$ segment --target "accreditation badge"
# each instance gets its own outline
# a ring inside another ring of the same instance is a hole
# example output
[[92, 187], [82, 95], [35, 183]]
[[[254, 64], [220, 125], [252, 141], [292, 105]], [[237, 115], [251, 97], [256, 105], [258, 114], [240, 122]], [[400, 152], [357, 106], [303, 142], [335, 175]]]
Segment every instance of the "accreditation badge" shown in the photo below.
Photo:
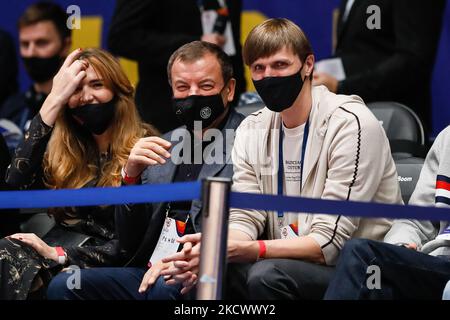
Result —
[[166, 217], [163, 228], [159, 237], [158, 242], [149, 261], [148, 267], [150, 267], [154, 264], [160, 261], [164, 258], [171, 255], [175, 254], [178, 250], [180, 244], [176, 241], [184, 235], [187, 221], [186, 222], [173, 219], [173, 218]]
[[282, 226], [280, 229], [281, 239], [288, 239], [297, 238], [298, 236], [298, 226], [295, 224], [290, 224], [288, 225]]

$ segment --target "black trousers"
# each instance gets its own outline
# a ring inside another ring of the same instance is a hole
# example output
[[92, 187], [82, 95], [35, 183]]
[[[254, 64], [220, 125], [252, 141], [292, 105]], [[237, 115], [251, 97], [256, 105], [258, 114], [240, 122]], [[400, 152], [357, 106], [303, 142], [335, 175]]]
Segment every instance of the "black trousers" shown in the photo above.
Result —
[[265, 259], [252, 264], [228, 264], [226, 287], [226, 291], [225, 298], [230, 299], [273, 300], [289, 299], [291, 300], [298, 299], [306, 300], [317, 299], [322, 299], [329, 283], [334, 273], [334, 267], [325, 266], [299, 260], [289, 259]]
[[[335, 275], [325, 295], [325, 299], [434, 299], [441, 300], [445, 285], [450, 278], [450, 262], [441, 258], [431, 256], [409, 249], [381, 242], [363, 239], [355, 239], [348, 242], [344, 247], [337, 265]], [[370, 265], [375, 266], [379, 269], [380, 281], [379, 286], [375, 286], [375, 272], [373, 268], [368, 269]]]

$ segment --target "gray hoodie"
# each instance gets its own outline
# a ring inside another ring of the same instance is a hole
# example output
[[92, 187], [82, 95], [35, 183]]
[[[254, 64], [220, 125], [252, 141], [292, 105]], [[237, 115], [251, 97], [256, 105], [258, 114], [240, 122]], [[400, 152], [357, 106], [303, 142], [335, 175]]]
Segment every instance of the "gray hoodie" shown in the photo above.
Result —
[[[335, 95], [322, 86], [312, 88], [312, 107], [310, 117], [310, 130], [305, 154], [303, 174], [304, 178], [301, 195], [305, 197], [339, 200], [370, 201], [397, 204], [403, 203], [400, 191], [395, 164], [392, 158], [388, 140], [381, 125], [359, 97], [355, 96]], [[254, 193], [277, 194], [279, 128], [281, 124], [281, 115], [265, 108], [247, 117], [238, 128], [232, 155], [234, 168], [232, 191]], [[312, 237], [320, 246], [327, 265], [335, 264], [341, 250], [347, 240], [354, 237], [382, 240], [391, 226], [392, 221], [387, 219], [362, 219], [354, 217], [306, 213], [299, 213], [298, 218], [298, 227], [299, 235]], [[280, 239], [280, 233], [275, 212], [252, 210], [246, 210], [231, 208], [229, 228], [243, 232], [253, 240], [260, 238], [269, 239]]]

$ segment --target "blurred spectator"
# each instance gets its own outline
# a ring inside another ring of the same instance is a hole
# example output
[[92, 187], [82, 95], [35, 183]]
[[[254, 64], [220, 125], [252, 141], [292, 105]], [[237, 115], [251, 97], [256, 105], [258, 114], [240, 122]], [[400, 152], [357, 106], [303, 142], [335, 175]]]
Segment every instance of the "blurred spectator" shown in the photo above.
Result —
[[2, 135], [0, 133], [0, 191], [4, 190], [6, 189], [5, 176], [6, 169], [10, 162], [10, 155], [6, 144]]
[[331, 91], [344, 94], [356, 94], [362, 97], [366, 103], [374, 101], [396, 101], [411, 107], [418, 115], [427, 129], [431, 129], [431, 99], [430, 84], [438, 42], [440, 35], [442, 17], [445, 6], [445, 0], [426, 1], [420, 0], [397, 0], [393, 1], [379, 0], [343, 0], [341, 4], [337, 30], [337, 44], [334, 56], [341, 59], [345, 75], [345, 79], [337, 81], [341, 78], [320, 72], [320, 68], [315, 73], [313, 85], [325, 84]]
[[[109, 49], [115, 54], [138, 61], [139, 67], [139, 82], [137, 86], [136, 99], [137, 106], [143, 120], [152, 123], [163, 133], [181, 126], [171, 108], [171, 101], [172, 93], [169, 85], [166, 67], [169, 57], [177, 48], [186, 43], [196, 40], [203, 40], [220, 45], [232, 59], [235, 75], [237, 82], [234, 104], [239, 100], [239, 96], [245, 89], [245, 82], [241, 55], [240, 34], [242, 0], [220, 0], [185, 0], [181, 1], [177, 0], [158, 1], [154, 0], [117, 0], [114, 16], [112, 20], [108, 40]], [[228, 12], [229, 23], [225, 24], [223, 20], [214, 18], [224, 17], [223, 12]]]
[[8, 97], [16, 92], [18, 88], [17, 79], [17, 61], [16, 54], [13, 41], [11, 37], [6, 31], [0, 30], [0, 70], [3, 70], [0, 74], [0, 107], [6, 99]]
[[29, 125], [29, 121], [36, 115], [50, 91], [52, 87], [52, 78], [57, 72], [68, 53], [71, 45], [71, 30], [67, 28], [66, 24], [67, 20], [67, 14], [59, 5], [49, 2], [38, 2], [28, 7], [18, 21], [20, 53], [23, 62], [27, 72], [33, 82], [30, 88], [24, 93], [17, 93], [6, 100], [0, 111], [0, 118], [5, 118], [14, 122], [20, 129], [25, 131]]
[[22, 132], [16, 124], [11, 121], [7, 119], [0, 119], [0, 133], [5, 141], [11, 155], [17, 146], [20, 141], [23, 137], [23, 133]]

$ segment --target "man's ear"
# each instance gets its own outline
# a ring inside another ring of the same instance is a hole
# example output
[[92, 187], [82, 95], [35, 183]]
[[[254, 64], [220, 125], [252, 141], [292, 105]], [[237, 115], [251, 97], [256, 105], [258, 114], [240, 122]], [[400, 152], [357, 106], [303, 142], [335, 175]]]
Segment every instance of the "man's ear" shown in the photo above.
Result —
[[311, 55], [308, 55], [305, 61], [306, 68], [305, 70], [305, 74], [308, 78], [312, 75], [314, 67], [315, 59], [314, 55], [313, 54], [309, 54]]
[[233, 101], [234, 97], [236, 84], [236, 80], [233, 78], [231, 78], [228, 82], [226, 89], [225, 87], [226, 101], [229, 102]]

